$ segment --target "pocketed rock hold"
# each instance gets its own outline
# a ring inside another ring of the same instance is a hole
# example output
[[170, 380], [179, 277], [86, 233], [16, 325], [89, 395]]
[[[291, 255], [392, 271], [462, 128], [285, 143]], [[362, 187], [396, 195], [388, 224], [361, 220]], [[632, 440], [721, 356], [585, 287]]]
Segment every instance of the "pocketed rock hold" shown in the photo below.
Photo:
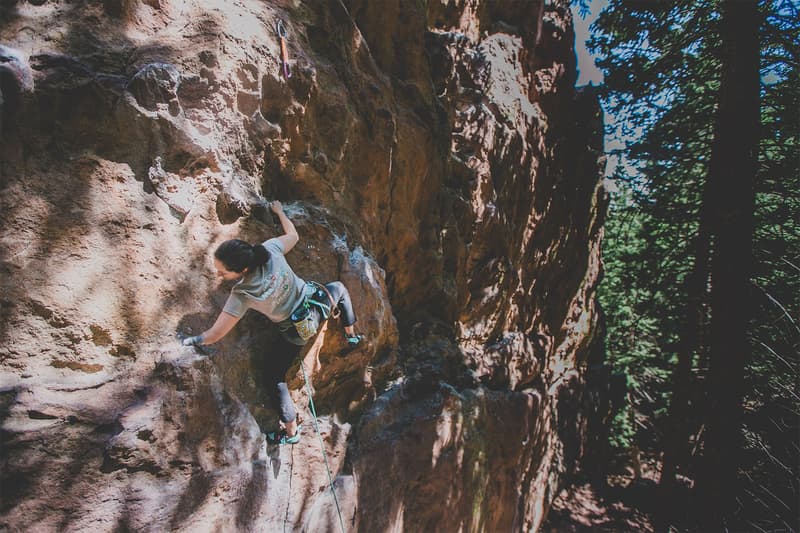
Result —
[[159, 104], [165, 104], [173, 116], [177, 115], [180, 109], [177, 95], [180, 85], [181, 76], [177, 68], [173, 65], [162, 63], [146, 64], [134, 74], [128, 85], [128, 90], [135, 98], [138, 104], [150, 111], [156, 111]]
[[161, 158], [158, 157], [148, 171], [148, 178], [159, 197], [163, 200], [183, 218], [192, 208], [194, 202], [195, 190], [191, 181], [186, 181], [176, 174], [165, 171], [162, 166]]
[[20, 91], [28, 92], [34, 89], [33, 75], [30, 67], [24, 56], [19, 50], [0, 44], [0, 79], [7, 74], [10, 80], [6, 86], [6, 91], [13, 87], [15, 90]]
[[235, 222], [240, 218], [248, 215], [252, 213], [261, 220], [268, 220], [267, 213], [268, 207], [263, 199], [256, 196], [245, 181], [237, 177], [233, 177], [218, 196], [216, 203], [216, 213], [221, 223], [226, 224], [230, 224]]

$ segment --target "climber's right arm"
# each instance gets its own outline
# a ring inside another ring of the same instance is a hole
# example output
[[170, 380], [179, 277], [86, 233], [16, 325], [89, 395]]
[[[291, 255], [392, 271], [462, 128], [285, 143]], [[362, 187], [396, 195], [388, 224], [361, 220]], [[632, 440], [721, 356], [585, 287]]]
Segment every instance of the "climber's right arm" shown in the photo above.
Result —
[[282, 245], [284, 250], [284, 254], [286, 254], [296, 245], [299, 240], [299, 236], [294, 225], [285, 214], [279, 201], [276, 200], [270, 203], [270, 208], [278, 217], [285, 235], [278, 237], [278, 239]]
[[222, 311], [212, 327], [199, 335], [185, 340], [183, 344], [190, 344], [201, 345], [212, 344], [220, 340], [237, 324], [241, 317], [237, 317], [229, 313]]

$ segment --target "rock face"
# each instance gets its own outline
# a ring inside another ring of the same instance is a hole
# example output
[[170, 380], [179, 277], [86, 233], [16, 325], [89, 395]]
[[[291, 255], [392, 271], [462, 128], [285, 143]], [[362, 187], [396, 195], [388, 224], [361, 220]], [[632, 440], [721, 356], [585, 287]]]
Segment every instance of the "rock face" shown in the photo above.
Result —
[[[0, 526], [14, 531], [99, 530], [272, 531], [276, 530], [441, 531], [536, 531], [564, 477], [576, 470], [603, 404], [589, 370], [601, 362], [596, 301], [605, 195], [600, 184], [601, 115], [591, 91], [576, 92], [572, 25], [567, 1], [492, 0], [272, 1], [115, 0], [76, 2], [7, 2], [0, 10], [0, 222], [0, 315]], [[340, 325], [331, 321], [289, 372], [289, 384], [304, 423], [300, 445], [281, 447], [266, 444], [262, 433], [274, 429], [278, 419], [262, 374], [276, 333], [267, 320], [250, 312], [221, 343], [197, 350], [180, 346], [175, 334], [203, 331], [216, 319], [230, 287], [214, 280], [210, 252], [226, 238], [261, 241], [281, 232], [261, 199], [280, 199], [302, 238], [287, 259], [304, 279], [344, 281], [352, 295], [367, 345], [343, 358]], [[288, 78], [283, 75], [277, 21], [287, 28]]]

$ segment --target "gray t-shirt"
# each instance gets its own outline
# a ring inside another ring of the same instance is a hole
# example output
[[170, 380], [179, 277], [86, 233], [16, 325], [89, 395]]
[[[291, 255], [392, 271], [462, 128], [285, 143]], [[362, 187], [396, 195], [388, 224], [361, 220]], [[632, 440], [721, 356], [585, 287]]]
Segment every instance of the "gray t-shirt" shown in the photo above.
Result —
[[262, 243], [270, 254], [270, 258], [265, 264], [250, 271], [232, 288], [223, 310], [233, 316], [240, 317], [250, 308], [260, 312], [267, 316], [272, 322], [280, 322], [290, 317], [293, 310], [302, 302], [305, 286], [305, 282], [295, 274], [285, 259], [283, 244], [276, 238], [272, 238]]

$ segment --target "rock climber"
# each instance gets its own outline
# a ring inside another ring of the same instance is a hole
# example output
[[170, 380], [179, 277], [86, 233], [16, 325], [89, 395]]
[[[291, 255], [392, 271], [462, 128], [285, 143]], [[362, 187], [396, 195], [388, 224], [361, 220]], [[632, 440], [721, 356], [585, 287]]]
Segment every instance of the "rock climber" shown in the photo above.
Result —
[[224, 306], [213, 326], [199, 335], [183, 339], [184, 346], [214, 344], [227, 334], [250, 308], [263, 314], [278, 327], [281, 337], [279, 344], [266, 355], [268, 386], [280, 409], [281, 430], [266, 434], [270, 442], [280, 444], [294, 444], [300, 441], [300, 426], [297, 421], [297, 412], [289, 394], [285, 378], [286, 372], [305, 344], [316, 333], [318, 325], [330, 316], [336, 316], [341, 313], [347, 347], [344, 351], [350, 351], [358, 346], [364, 337], [355, 333], [354, 326], [356, 319], [348, 290], [341, 282], [336, 281], [323, 285], [305, 281], [296, 275], [284, 257], [297, 244], [299, 237], [294, 225], [285, 214], [279, 200], [269, 203], [270, 210], [278, 216], [284, 234], [255, 245], [236, 239], [228, 240], [219, 245], [214, 254], [214, 265], [219, 277], [227, 281], [236, 281]]

